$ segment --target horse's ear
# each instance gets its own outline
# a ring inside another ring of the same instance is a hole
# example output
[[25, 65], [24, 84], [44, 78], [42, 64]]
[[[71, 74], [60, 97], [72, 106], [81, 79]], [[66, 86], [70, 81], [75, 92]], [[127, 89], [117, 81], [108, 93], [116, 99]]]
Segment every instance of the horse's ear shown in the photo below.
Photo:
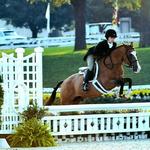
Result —
[[133, 42], [132, 43], [131, 41], [130, 46], [133, 47]]

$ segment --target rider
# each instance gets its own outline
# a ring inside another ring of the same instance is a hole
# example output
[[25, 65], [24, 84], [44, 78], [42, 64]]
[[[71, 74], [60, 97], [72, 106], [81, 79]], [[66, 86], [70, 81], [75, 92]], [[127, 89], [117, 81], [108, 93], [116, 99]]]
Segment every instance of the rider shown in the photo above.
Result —
[[90, 48], [89, 49], [83, 59], [85, 60], [83, 61], [86, 61], [88, 66], [88, 70], [86, 72], [85, 76], [83, 80], [83, 84], [82, 87], [83, 91], [87, 91], [88, 89], [88, 83], [93, 73], [92, 70], [93, 70], [94, 62], [96, 58], [100, 58], [100, 59], [108, 55], [111, 51], [115, 49], [117, 44], [114, 41], [117, 36], [117, 34], [115, 30], [111, 29], [107, 30], [105, 34], [106, 40], [104, 40], [98, 43], [97, 45]]

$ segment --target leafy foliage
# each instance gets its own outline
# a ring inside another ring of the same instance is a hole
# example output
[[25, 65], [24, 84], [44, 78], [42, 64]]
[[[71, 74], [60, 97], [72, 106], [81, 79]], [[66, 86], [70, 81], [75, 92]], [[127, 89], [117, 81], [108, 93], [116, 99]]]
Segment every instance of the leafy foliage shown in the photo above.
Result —
[[43, 123], [36, 118], [33, 118], [29, 120], [24, 122], [17, 127], [16, 128], [15, 133], [12, 135], [8, 136], [8, 140], [10, 144], [11, 147], [46, 147], [55, 146], [56, 144], [54, 139], [52, 135], [50, 134], [48, 126], [43, 124]]
[[[106, 21], [110, 22], [112, 18], [112, 14], [113, 10], [112, 5], [110, 3], [106, 3], [105, 0], [87, 0], [86, 11], [86, 16], [87, 22], [93, 23], [94, 22], [108, 22]], [[103, 12], [103, 16], [102, 14]]]
[[37, 104], [33, 104], [35, 105], [28, 106], [26, 110], [25, 110], [20, 114], [23, 120], [24, 119], [26, 121], [31, 120], [29, 119], [35, 118], [39, 120], [41, 120], [47, 113], [47, 109], [45, 108], [38, 107], [38, 105]]
[[116, 1], [118, 2], [118, 7], [121, 8], [126, 8], [130, 10], [136, 10], [140, 8], [141, 6], [141, 1], [143, 0], [124, 0], [126, 1], [122, 0], [105, 0], [106, 3], [111, 3], [112, 5], [113, 6], [114, 6]]
[[141, 97], [140, 100], [138, 97], [138, 99], [133, 97], [133, 99], [119, 98], [121, 99], [115, 99], [112, 97], [99, 97], [97, 98], [89, 98], [83, 99], [85, 100], [80, 103], [85, 104], [100, 104], [115, 103], [130, 103], [145, 102], [150, 102], [150, 99], [145, 99]]
[[[46, 27], [46, 17], [45, 19], [46, 4], [45, 2], [41, 2], [41, 1], [35, 3], [31, 5], [27, 0], [18, 0], [20, 1], [14, 0], [16, 1], [8, 0], [4, 0], [0, 1], [0, 10], [1, 8], [0, 14], [0, 18], [4, 19], [8, 22], [6, 23], [10, 23], [13, 25], [17, 27], [24, 27], [29, 28], [32, 32], [32, 37], [37, 37], [37, 33], [41, 32], [42, 30], [42, 28]], [[18, 13], [19, 11], [19, 15]]]
[[[56, 6], [60, 7], [62, 5], [66, 3], [70, 4], [71, 0], [52, 0], [52, 3]], [[36, 2], [42, 1], [43, 2], [49, 2], [51, 0], [26, 0], [32, 4]]]
[[49, 130], [48, 125], [42, 123], [41, 119], [47, 114], [47, 109], [38, 107], [38, 106], [39, 105], [35, 104], [31, 106], [28, 106], [26, 110], [25, 110], [20, 114], [23, 120], [23, 122], [16, 127], [15, 130], [14, 134], [8, 136], [8, 140], [11, 146], [14, 147], [47, 147], [54, 146], [56, 145], [55, 141], [53, 137], [50, 133], [50, 128]]

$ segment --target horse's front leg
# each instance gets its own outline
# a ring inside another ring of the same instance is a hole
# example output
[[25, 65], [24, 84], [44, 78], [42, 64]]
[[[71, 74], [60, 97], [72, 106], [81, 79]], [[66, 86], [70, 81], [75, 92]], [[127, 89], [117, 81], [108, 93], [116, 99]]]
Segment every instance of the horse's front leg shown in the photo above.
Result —
[[[130, 97], [132, 85], [132, 79], [130, 78], [121, 78], [123, 79], [115, 80], [115, 84], [118, 86], [120, 86], [120, 89], [116, 95], [118, 99], [119, 98], [126, 97], [126, 98]], [[128, 88], [128, 92], [124, 95], [123, 93], [124, 89], [124, 86], [127, 82], [129, 84]]]
[[132, 79], [130, 78], [124, 78], [124, 83], [128, 83], [129, 85], [128, 86], [128, 90], [126, 94], [127, 97], [130, 97], [131, 92], [132, 88]]
[[126, 98], [129, 98], [131, 93], [132, 87], [132, 79], [130, 78], [123, 78], [120, 80], [118, 80], [118, 84], [120, 84], [119, 98], [120, 97], [124, 97], [123, 93], [124, 89], [124, 86], [127, 82], [128, 84], [128, 90], [126, 94], [125, 95]]
[[120, 87], [116, 92], [116, 98], [120, 98], [123, 97], [123, 92], [125, 81], [124, 83], [123, 77], [122, 79], [114, 80], [114, 83], [117, 84], [115, 85]]

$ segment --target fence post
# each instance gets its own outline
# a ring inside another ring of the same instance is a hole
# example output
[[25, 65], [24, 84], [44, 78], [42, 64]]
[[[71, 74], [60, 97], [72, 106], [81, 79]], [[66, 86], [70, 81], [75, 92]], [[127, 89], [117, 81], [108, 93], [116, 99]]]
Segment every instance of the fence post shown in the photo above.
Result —
[[16, 49], [17, 57], [17, 77], [18, 83], [17, 81], [18, 85], [18, 99], [19, 111], [21, 111], [24, 109], [22, 108], [28, 107], [26, 106], [30, 103], [27, 101], [26, 100], [25, 95], [22, 87], [20, 86], [23, 85], [24, 85], [24, 81], [23, 66], [23, 55], [25, 51], [23, 48], [18, 48]]
[[13, 102], [14, 97], [12, 95], [13, 91], [12, 87], [13, 83], [13, 73], [12, 75], [13, 71], [13, 54], [8, 55], [4, 53], [2, 53], [1, 64], [2, 62], [1, 67], [1, 73], [3, 82], [2, 85], [4, 93], [4, 95], [3, 99], [4, 99], [3, 103], [3, 107], [2, 111], [3, 115], [5, 113], [12, 113], [14, 110], [14, 100]]
[[10, 99], [11, 100], [9, 96], [8, 85], [7, 69], [7, 55], [4, 53], [2, 53], [2, 69], [3, 83], [4, 97], [3, 106], [2, 113], [7, 113], [9, 109], [11, 109], [12, 106], [9, 104]]
[[36, 78], [37, 82], [35, 83], [37, 83], [36, 87], [37, 91], [37, 103], [39, 106], [43, 106], [43, 80], [42, 82], [43, 76], [43, 71], [42, 67], [43, 69], [42, 64], [42, 52], [45, 50], [41, 47], [38, 47], [34, 49], [36, 56], [36, 61], [35, 59], [36, 63]]

